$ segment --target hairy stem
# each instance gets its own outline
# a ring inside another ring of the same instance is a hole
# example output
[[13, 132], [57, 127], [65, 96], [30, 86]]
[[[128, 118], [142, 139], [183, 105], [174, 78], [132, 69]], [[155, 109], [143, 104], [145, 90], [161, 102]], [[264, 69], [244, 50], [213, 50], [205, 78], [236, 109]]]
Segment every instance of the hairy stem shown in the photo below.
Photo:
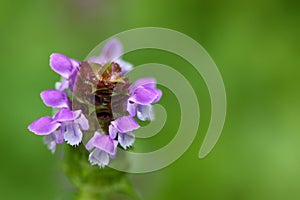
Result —
[[66, 144], [65, 152], [65, 156], [63, 168], [64, 171], [70, 180], [77, 190], [77, 199], [80, 200], [130, 200], [141, 200], [137, 194], [126, 173], [115, 170], [108, 167], [101, 169], [97, 166], [93, 166], [89, 163], [88, 158], [89, 152], [85, 150], [84, 146], [82, 144], [75, 148]]

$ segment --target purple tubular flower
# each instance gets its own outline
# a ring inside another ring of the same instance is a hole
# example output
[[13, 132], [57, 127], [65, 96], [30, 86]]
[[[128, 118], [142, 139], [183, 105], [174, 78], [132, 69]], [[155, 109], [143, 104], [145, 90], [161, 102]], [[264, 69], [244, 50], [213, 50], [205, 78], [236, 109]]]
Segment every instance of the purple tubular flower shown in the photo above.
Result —
[[62, 76], [62, 81], [57, 83], [56, 85], [56, 89], [60, 91], [62, 91], [66, 89], [71, 89], [69, 90], [73, 91], [73, 87], [75, 83], [77, 74], [79, 70], [80, 62], [74, 59], [71, 59], [66, 56], [62, 54], [55, 53], [50, 56], [50, 65], [53, 71], [57, 73]]
[[159, 101], [162, 95], [162, 94], [161, 90], [157, 89], [156, 86], [156, 80], [152, 78], [142, 78], [133, 83], [128, 89], [130, 97], [129, 97], [127, 105], [127, 110], [131, 116], [136, 116], [136, 114], [138, 118], [143, 121], [148, 120], [152, 120], [155, 118], [154, 117], [151, 104], [153, 104]]
[[86, 118], [82, 113], [81, 110], [76, 111], [72, 111], [68, 109], [62, 109], [54, 116], [53, 120], [61, 123], [61, 131], [63, 134], [64, 140], [69, 144], [73, 146], [75, 145], [75, 146], [79, 144], [82, 140], [83, 134], [81, 130], [88, 130], [89, 126], [88, 120]]
[[41, 92], [41, 94], [40, 95], [45, 105], [50, 107], [57, 108], [66, 108], [70, 107], [71, 103], [69, 100], [67, 95], [66, 92], [54, 90], [48, 90]]
[[[80, 110], [76, 111], [72, 111], [66, 108], [62, 108], [53, 118], [47, 116], [39, 119], [35, 121], [28, 127], [30, 131], [38, 135], [44, 135], [48, 136], [44, 138], [44, 142], [47, 144], [49, 149], [53, 152], [55, 151], [56, 145], [62, 143], [64, 139], [68, 144], [72, 145], [78, 145], [82, 140], [83, 135], [81, 130], [88, 130], [89, 126], [88, 120], [85, 117]], [[60, 127], [59, 131], [57, 129]]]
[[36, 120], [30, 125], [29, 124], [28, 129], [32, 132], [33, 132], [38, 135], [48, 135], [53, 132], [58, 128], [62, 125], [61, 124], [55, 121], [50, 117], [46, 116], [47, 117], [43, 117]]
[[112, 139], [110, 136], [102, 134], [96, 131], [94, 135], [88, 142], [86, 145], [86, 149], [90, 151], [92, 150], [92, 151], [89, 156], [89, 160], [92, 165], [97, 165], [102, 168], [109, 164], [109, 158], [114, 158], [116, 154], [118, 142]]
[[141, 127], [139, 125], [133, 118], [134, 117], [128, 116], [122, 116], [124, 117], [120, 117], [111, 122], [111, 123], [114, 127], [115, 128], [120, 132], [122, 133], [132, 131]]
[[122, 45], [119, 40], [114, 38], [114, 39], [109, 40], [105, 45], [102, 50], [102, 52], [99, 58], [99, 60], [105, 63], [107, 63], [115, 60], [119, 58], [123, 53], [123, 49]]
[[132, 70], [133, 65], [121, 59], [121, 57], [123, 54], [123, 48], [121, 43], [118, 39], [114, 38], [114, 39], [109, 40], [104, 46], [100, 55], [96, 57], [92, 57], [87, 60], [90, 62], [92, 62], [104, 65], [110, 62], [115, 62], [119, 64], [121, 68], [122, 74], [124, 74], [131, 70]]
[[50, 56], [50, 65], [53, 70], [60, 75], [65, 78], [69, 78], [73, 70], [73, 66], [71, 60], [66, 56], [62, 54], [55, 53]]
[[153, 78], [142, 78], [137, 80], [132, 84], [131, 85], [129, 88], [129, 93], [133, 93], [135, 90], [141, 87], [145, 88], [154, 89], [156, 88], [156, 80]]
[[135, 135], [134, 137], [133, 131], [141, 127], [139, 125], [131, 116], [124, 116], [122, 117], [115, 119], [117, 120], [112, 121], [110, 126], [109, 127], [109, 133], [111, 138], [114, 139], [118, 134], [118, 141], [121, 146], [125, 149], [129, 147], [133, 144], [135, 140]]

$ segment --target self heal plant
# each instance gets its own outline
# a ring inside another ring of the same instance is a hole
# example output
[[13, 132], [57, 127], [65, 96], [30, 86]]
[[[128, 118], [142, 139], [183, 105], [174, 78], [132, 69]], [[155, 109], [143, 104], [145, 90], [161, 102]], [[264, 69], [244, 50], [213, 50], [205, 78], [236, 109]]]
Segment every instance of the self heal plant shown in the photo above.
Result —
[[[121, 58], [123, 51], [121, 43], [116, 39], [112, 39], [105, 44], [100, 55], [91, 57], [84, 61], [79, 61], [68, 57], [62, 54], [55, 53], [50, 56], [50, 68], [61, 76], [61, 80], [55, 84], [55, 89], [45, 90], [40, 95], [42, 100], [46, 106], [53, 108], [54, 115], [42, 117], [35, 121], [27, 127], [33, 134], [44, 136], [44, 142], [52, 153], [54, 153], [58, 144], [66, 144], [68, 151], [65, 155], [68, 156], [65, 170], [74, 181], [78, 188], [87, 186], [92, 187], [93, 181], [83, 183], [77, 180], [95, 180], [95, 176], [84, 177], [82, 171], [90, 171], [91, 173], [102, 173], [101, 177], [106, 180], [105, 166], [109, 164], [110, 160], [115, 158], [118, 152], [118, 147], [126, 150], [134, 145], [135, 139], [134, 131], [140, 128], [137, 120], [153, 120], [154, 116], [152, 108], [152, 105], [160, 100], [162, 94], [161, 90], [156, 88], [156, 80], [153, 78], [142, 78], [131, 84], [129, 79], [124, 75], [134, 67]], [[81, 196], [86, 199], [99, 199], [99, 195], [105, 195], [96, 193], [91, 196], [89, 192], [83, 192]], [[99, 166], [102, 170], [95, 171], [94, 165]], [[122, 174], [119, 171], [112, 174]], [[107, 185], [107, 180], [102, 183]], [[80, 168], [74, 168], [74, 166], [80, 166]], [[113, 188], [117, 188], [115, 184]], [[113, 178], [108, 176], [109, 179]]]

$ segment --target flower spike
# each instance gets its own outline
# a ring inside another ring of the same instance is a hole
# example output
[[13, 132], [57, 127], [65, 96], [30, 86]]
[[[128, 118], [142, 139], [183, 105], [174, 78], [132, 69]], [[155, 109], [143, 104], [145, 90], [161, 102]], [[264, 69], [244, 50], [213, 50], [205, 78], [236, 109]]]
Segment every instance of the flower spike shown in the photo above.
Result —
[[162, 95], [162, 91], [156, 88], [156, 79], [149, 77], [140, 79], [131, 84], [129, 79], [123, 75], [132, 69], [132, 65], [122, 59], [123, 49], [121, 42], [116, 38], [107, 42], [104, 46], [100, 55], [93, 57], [81, 62], [58, 53], [51, 54], [49, 63], [52, 70], [61, 76], [61, 81], [55, 84], [55, 89], [45, 90], [40, 95], [42, 100], [46, 106], [53, 108], [55, 114], [51, 117], [49, 116], [41, 117], [28, 126], [28, 129], [35, 134], [44, 136], [44, 142], [53, 154], [56, 150], [57, 145], [65, 143], [73, 147], [83, 144], [89, 153], [88, 159], [91, 165], [97, 165], [102, 168], [108, 165], [111, 159], [116, 157], [118, 146], [126, 150], [128, 148], [134, 145], [135, 139], [134, 131], [141, 127], [136, 119], [144, 121], [154, 119], [152, 105], [158, 102]]

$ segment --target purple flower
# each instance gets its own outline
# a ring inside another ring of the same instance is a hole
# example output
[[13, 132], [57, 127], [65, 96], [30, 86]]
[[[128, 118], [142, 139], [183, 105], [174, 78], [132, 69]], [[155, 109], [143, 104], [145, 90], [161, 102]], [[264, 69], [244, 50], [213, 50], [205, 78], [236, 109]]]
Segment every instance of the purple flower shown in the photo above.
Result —
[[118, 39], [114, 38], [114, 39], [109, 40], [104, 46], [100, 55], [96, 57], [96, 56], [89, 58], [88, 61], [91, 62], [97, 63], [103, 65], [104, 65], [111, 62], [115, 62], [119, 64], [121, 68], [122, 73], [124, 74], [131, 70], [132, 70], [132, 64], [129, 63], [121, 59], [121, 57], [123, 54], [123, 49], [122, 45]]
[[152, 78], [142, 78], [133, 83], [129, 88], [129, 94], [130, 96], [128, 100], [127, 106], [127, 110], [131, 116], [137, 116], [140, 120], [144, 121], [150, 119], [148, 120], [153, 120], [153, 113], [151, 104], [153, 104], [159, 101], [162, 95], [162, 94], [161, 90], [157, 89], [156, 86], [156, 80]]
[[138, 123], [130, 116], [122, 116], [124, 117], [120, 117], [111, 122], [111, 124], [109, 127], [109, 133], [111, 138], [114, 139], [118, 136], [118, 141], [121, 146], [125, 149], [129, 147], [133, 144], [135, 140], [135, 135], [134, 137], [133, 131], [139, 128], [140, 127]]
[[98, 132], [95, 132], [94, 136], [90, 139], [86, 145], [86, 149], [89, 151], [93, 150], [92, 151], [89, 156], [89, 160], [92, 165], [97, 165], [101, 167], [102, 168], [109, 164], [109, 160], [110, 158], [114, 158], [116, 154], [118, 142], [112, 139], [110, 136], [102, 134]]
[[[140, 79], [135, 82], [129, 87], [129, 79], [122, 76], [132, 69], [132, 65], [122, 60], [123, 48], [118, 39], [110, 39], [104, 46], [99, 56], [89, 58], [86, 62], [80, 62], [70, 58], [62, 54], [55, 53], [50, 55], [50, 65], [53, 71], [61, 75], [61, 82], [57, 82], [55, 86], [56, 89], [43, 91], [40, 95], [45, 105], [53, 108], [56, 114], [52, 117], [46, 116], [38, 119], [28, 126], [29, 130], [37, 135], [42, 135], [44, 142], [52, 153], [54, 153], [57, 145], [65, 142], [74, 147], [83, 141], [83, 130], [89, 130], [89, 122], [83, 113], [92, 113], [96, 110], [85, 99], [77, 96], [76, 101], [80, 102], [80, 108], [85, 109], [72, 111], [72, 102], [70, 101], [75, 93], [74, 88], [80, 68], [82, 73], [77, 84], [87, 86], [82, 88], [84, 94], [95, 98], [95, 90], [104, 88], [114, 90], [114, 95], [118, 97], [114, 101], [107, 97], [100, 99], [97, 106], [104, 110], [110, 110], [121, 107], [123, 112], [118, 114], [119, 118], [109, 120], [102, 123], [101, 119], [95, 119], [100, 125], [105, 124], [101, 128], [105, 130], [105, 134], [99, 132], [94, 129], [95, 133], [85, 146], [88, 151], [90, 151], [89, 160], [92, 165], [97, 165], [102, 168], [108, 165], [109, 161], [116, 156], [118, 143], [124, 150], [133, 145], [135, 138], [133, 131], [140, 127], [133, 117], [136, 116], [141, 120], [153, 119], [152, 105], [161, 99], [162, 93], [156, 86], [156, 80], [152, 78], [146, 78]], [[124, 104], [128, 99], [127, 110], [130, 116], [123, 116], [128, 114], [125, 109]], [[98, 71], [94, 68], [90, 66], [99, 67]], [[120, 83], [118, 88], [115, 83]], [[91, 119], [91, 123], [94, 123], [94, 119]], [[108, 99], [110, 103], [107, 103]]]
[[[30, 131], [38, 135], [45, 135], [44, 141], [48, 146], [48, 147], [53, 153], [56, 148], [56, 144], [60, 144], [65, 140], [68, 144], [72, 145], [78, 145], [82, 140], [83, 135], [81, 130], [88, 130], [89, 126], [88, 121], [82, 113], [81, 110], [72, 111], [67, 108], [62, 108], [59, 112], [55, 114], [53, 118], [47, 116], [38, 119], [33, 122], [28, 128]], [[61, 128], [58, 130], [56, 129]]]
[[51, 117], [46, 116], [41, 118], [40, 118], [36, 120], [30, 125], [28, 127], [29, 130], [37, 135], [48, 135], [56, 130], [56, 129], [60, 127], [62, 125], [58, 122], [53, 120]]
[[80, 62], [76, 60], [68, 58], [68, 57], [62, 54], [55, 53], [50, 56], [50, 65], [53, 71], [57, 73], [62, 76], [62, 81], [57, 83], [56, 84], [56, 89], [60, 91], [62, 91], [66, 89], [70, 89], [72, 92], [76, 79], [79, 70]]
[[57, 108], [69, 108], [71, 107], [71, 103], [68, 97], [66, 92], [62, 91], [54, 90], [48, 90], [41, 92], [41, 94], [40, 95], [45, 105], [50, 107]]

